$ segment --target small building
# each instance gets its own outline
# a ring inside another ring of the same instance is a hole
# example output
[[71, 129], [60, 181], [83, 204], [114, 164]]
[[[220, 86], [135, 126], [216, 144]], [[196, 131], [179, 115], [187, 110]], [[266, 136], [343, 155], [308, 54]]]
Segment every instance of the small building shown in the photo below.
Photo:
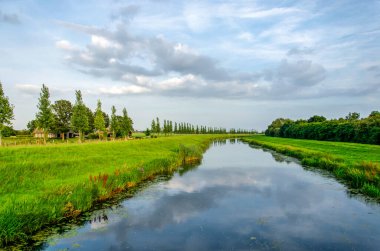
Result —
[[64, 139], [73, 138], [79, 135], [70, 130], [69, 132], [63, 133], [59, 133], [57, 134], [57, 138], [62, 138], [62, 134], [64, 134]]
[[[33, 136], [36, 138], [44, 138], [44, 130], [40, 128], [36, 128], [33, 132]], [[49, 132], [48, 134], [48, 138], [56, 138], [57, 136], [57, 134]]]

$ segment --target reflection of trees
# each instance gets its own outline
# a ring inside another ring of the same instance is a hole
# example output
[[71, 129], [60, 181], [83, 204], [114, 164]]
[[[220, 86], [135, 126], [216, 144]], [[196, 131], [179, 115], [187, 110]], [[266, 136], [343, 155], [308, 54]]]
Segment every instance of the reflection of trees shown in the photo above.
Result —
[[226, 139], [217, 139], [213, 141], [213, 145], [215, 146], [219, 146], [226, 145], [227, 141]]
[[191, 171], [193, 171], [197, 169], [199, 167], [200, 163], [196, 163], [198, 164], [187, 164], [181, 167], [178, 171], [179, 175], [182, 176], [187, 173]]

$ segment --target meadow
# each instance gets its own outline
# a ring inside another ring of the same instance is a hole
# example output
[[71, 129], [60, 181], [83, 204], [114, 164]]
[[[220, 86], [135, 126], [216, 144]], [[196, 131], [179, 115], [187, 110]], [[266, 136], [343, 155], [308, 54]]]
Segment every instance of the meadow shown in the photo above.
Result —
[[172, 172], [185, 162], [199, 161], [212, 140], [218, 138], [225, 138], [229, 135], [183, 135], [139, 140], [102, 142], [98, 141], [80, 144], [54, 144], [5, 147], [0, 148], [0, 247], [16, 241], [27, 241], [32, 234], [45, 227], [74, 218], [91, 209], [95, 205], [107, 200], [145, 180], [153, 177], [158, 174]]
[[362, 193], [380, 200], [380, 145], [373, 145], [353, 143], [334, 142], [310, 140], [282, 138], [257, 135], [255, 136], [245, 137], [244, 140], [249, 143], [262, 146], [293, 157], [300, 159], [303, 165], [311, 166], [326, 169], [330, 171], [339, 179], [345, 182], [350, 187], [357, 190]]

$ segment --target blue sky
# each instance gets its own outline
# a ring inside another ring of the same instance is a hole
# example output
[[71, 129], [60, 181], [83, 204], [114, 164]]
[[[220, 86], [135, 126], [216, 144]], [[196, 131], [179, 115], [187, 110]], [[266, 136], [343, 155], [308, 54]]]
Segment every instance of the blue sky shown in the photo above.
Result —
[[276, 117], [305, 118], [318, 114], [331, 118], [344, 116], [349, 112], [356, 111], [366, 116], [373, 110], [380, 110], [380, 1], [370, 0], [360, 1], [143, 1], [14, 1], [0, 0], [0, 78], [6, 94], [15, 106], [15, 129], [25, 128], [27, 122], [34, 118], [39, 91], [43, 83], [50, 88], [52, 101], [59, 99], [74, 100], [74, 89], [82, 90], [85, 103], [94, 110], [97, 98], [102, 100], [104, 109], [107, 113], [114, 104], [119, 111], [125, 106], [134, 120], [136, 129], [145, 129], [153, 117], [213, 126], [252, 128], [262, 130]]

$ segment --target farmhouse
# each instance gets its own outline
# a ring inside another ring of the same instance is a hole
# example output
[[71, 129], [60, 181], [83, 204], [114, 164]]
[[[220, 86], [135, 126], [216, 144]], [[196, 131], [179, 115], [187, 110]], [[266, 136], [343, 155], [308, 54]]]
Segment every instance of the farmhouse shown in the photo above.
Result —
[[[33, 132], [33, 136], [36, 138], [44, 138], [44, 130], [40, 128], [36, 128]], [[48, 138], [56, 138], [57, 136], [57, 134], [49, 132], [48, 134]]]

